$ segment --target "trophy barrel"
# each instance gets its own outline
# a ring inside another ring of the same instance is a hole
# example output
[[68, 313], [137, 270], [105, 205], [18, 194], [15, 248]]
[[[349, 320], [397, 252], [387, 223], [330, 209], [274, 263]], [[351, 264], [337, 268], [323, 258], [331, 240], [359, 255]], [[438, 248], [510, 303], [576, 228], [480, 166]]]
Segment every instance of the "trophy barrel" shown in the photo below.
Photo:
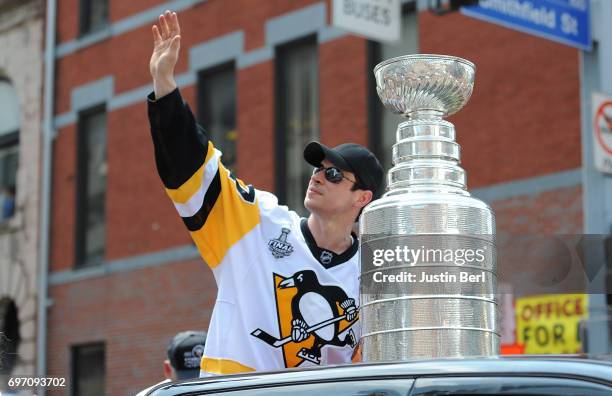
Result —
[[[366, 208], [363, 213], [361, 222], [362, 264], [361, 287], [362, 353], [363, 361], [384, 361], [447, 357], [490, 356], [498, 354], [500, 339], [497, 330], [498, 315], [495, 300], [496, 288], [495, 223], [492, 211], [485, 203], [468, 195], [458, 194], [442, 190], [436, 191], [413, 191], [387, 195]], [[396, 250], [398, 246], [424, 251], [482, 250], [483, 260], [459, 265], [453, 260], [437, 257], [417, 263], [394, 263], [395, 265], [375, 267], [366, 265], [371, 259], [373, 250]], [[376, 282], [372, 279], [377, 271], [379, 280], [384, 275], [413, 274], [416, 282]], [[456, 279], [437, 282], [422, 281], [423, 277], [440, 274], [454, 275]], [[459, 282], [460, 271], [473, 276], [486, 275], [476, 282]]]

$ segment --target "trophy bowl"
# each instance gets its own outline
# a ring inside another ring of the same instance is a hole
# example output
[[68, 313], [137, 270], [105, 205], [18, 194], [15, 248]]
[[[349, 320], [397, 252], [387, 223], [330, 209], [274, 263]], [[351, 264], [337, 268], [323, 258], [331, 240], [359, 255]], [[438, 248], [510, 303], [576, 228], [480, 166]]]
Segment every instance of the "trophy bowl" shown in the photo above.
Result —
[[416, 54], [393, 58], [382, 62], [375, 66], [374, 70], [377, 92], [384, 105], [394, 113], [407, 116], [416, 111], [433, 112], [437, 115], [443, 117], [453, 114], [462, 108], [470, 98], [473, 89], [475, 72], [475, 65], [467, 60], [457, 57], [442, 55]]

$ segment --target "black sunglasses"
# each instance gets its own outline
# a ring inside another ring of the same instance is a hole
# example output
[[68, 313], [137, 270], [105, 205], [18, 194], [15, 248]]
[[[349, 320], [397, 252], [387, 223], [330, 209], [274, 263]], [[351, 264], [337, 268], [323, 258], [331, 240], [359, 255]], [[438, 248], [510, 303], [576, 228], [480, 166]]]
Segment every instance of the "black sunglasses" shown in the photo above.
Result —
[[343, 178], [353, 183], [357, 182], [346, 177], [340, 169], [336, 167], [327, 167], [329, 168], [321, 167], [317, 167], [313, 169], [313, 175], [321, 171], [325, 171], [325, 176], [326, 180], [331, 182], [337, 184], [341, 182]]

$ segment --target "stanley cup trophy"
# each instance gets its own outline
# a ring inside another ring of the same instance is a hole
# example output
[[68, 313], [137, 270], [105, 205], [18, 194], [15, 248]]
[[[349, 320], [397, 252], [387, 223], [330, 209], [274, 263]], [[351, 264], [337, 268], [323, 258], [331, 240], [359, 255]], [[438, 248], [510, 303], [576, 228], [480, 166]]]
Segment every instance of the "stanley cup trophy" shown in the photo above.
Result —
[[487, 204], [471, 196], [466, 189], [466, 173], [460, 166], [460, 147], [455, 141], [454, 125], [441, 118], [459, 111], [470, 98], [473, 89], [475, 68], [471, 62], [456, 57], [433, 55], [410, 55], [391, 59], [378, 64], [374, 70], [378, 95], [387, 109], [407, 117], [397, 128], [397, 140], [393, 148], [393, 166], [388, 173], [388, 188], [383, 197], [365, 208], [360, 219], [362, 354], [363, 361], [384, 361], [423, 358], [493, 356], [499, 353], [500, 336], [497, 323], [495, 222], [493, 212]]

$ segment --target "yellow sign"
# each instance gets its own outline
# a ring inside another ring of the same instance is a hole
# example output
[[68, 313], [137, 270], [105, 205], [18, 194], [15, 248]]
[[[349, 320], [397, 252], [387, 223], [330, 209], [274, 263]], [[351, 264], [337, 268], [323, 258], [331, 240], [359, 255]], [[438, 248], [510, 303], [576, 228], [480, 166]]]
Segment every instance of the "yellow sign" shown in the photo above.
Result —
[[579, 322], [588, 317], [588, 294], [561, 294], [559, 295], [546, 295], [517, 298], [515, 306], [516, 320], [517, 343], [524, 345], [524, 354], [569, 354], [582, 352], [582, 348], [579, 336]]

